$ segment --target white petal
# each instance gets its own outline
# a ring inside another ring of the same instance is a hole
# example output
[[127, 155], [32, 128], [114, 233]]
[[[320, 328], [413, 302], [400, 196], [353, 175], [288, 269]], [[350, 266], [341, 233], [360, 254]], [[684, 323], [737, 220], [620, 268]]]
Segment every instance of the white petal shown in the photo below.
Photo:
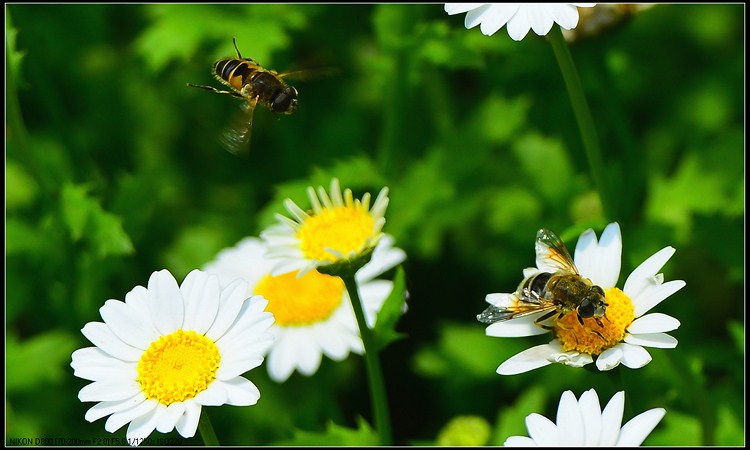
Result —
[[126, 433], [126, 437], [129, 443], [134, 446], [138, 445], [150, 435], [154, 430], [157, 424], [157, 409], [155, 408], [147, 414], [137, 417], [131, 421]]
[[536, 346], [523, 351], [515, 355], [504, 362], [496, 369], [497, 373], [503, 375], [513, 375], [525, 372], [551, 364], [550, 357], [559, 351], [559, 347], [551, 344], [545, 344]]
[[585, 438], [583, 446], [590, 446], [599, 445], [602, 428], [601, 408], [596, 391], [592, 388], [582, 394], [578, 403], [583, 419], [585, 430]]
[[486, 4], [468, 3], [446, 3], [444, 6], [444, 11], [450, 15], [453, 15], [463, 13], [480, 7]]
[[191, 400], [202, 406], [221, 406], [227, 402], [228, 394], [224, 384], [221, 380], [214, 380], [208, 387], [194, 396]]
[[592, 229], [586, 230], [580, 237], [576, 246], [574, 260], [582, 276], [590, 279], [595, 284], [606, 289], [616, 285], [619, 275], [621, 264], [622, 241], [619, 225], [615, 222], [608, 225], [602, 233], [601, 239], [597, 242], [596, 235]]
[[486, 35], [492, 35], [505, 25], [518, 11], [518, 5], [510, 4], [503, 5], [497, 4], [488, 4], [486, 7], [477, 9], [467, 14], [465, 24], [466, 28], [471, 28], [481, 22], [480, 30]]
[[486, 295], [485, 299], [487, 303], [499, 308], [512, 306], [516, 303], [518, 299], [514, 294], [508, 293], [493, 293]]
[[186, 407], [184, 402], [175, 402], [164, 408], [166, 409], [159, 414], [158, 413], [156, 430], [162, 433], [167, 433], [172, 431], [183, 414], [184, 414]]
[[247, 298], [247, 284], [241, 280], [237, 280], [221, 290], [218, 314], [205, 335], [212, 340], [216, 341], [224, 335], [230, 328], [237, 318]]
[[138, 394], [141, 390], [140, 384], [134, 380], [128, 382], [106, 380], [102, 381], [96, 381], [83, 387], [79, 392], [78, 399], [83, 402], [92, 401], [116, 401], [128, 399]]
[[363, 282], [371, 280], [400, 264], [406, 259], [406, 254], [402, 249], [394, 247], [395, 240], [392, 236], [385, 234], [381, 238], [374, 250], [371, 260], [361, 268], [357, 272], [355, 276], [357, 282]]
[[575, 352], [562, 352], [561, 350], [557, 353], [552, 355], [550, 358], [553, 362], [564, 364], [573, 367], [582, 367], [594, 361], [593, 360], [592, 356], [588, 354]]
[[579, 15], [575, 6], [571, 4], [556, 4], [550, 7], [551, 15], [556, 23], [566, 30], [572, 29], [576, 27], [579, 19]]
[[624, 391], [618, 391], [612, 398], [605, 407], [602, 413], [602, 428], [601, 439], [599, 445], [602, 446], [614, 446], [620, 432], [624, 408]]
[[639, 295], [630, 297], [634, 306], [634, 311], [635, 317], [640, 317], [661, 302], [685, 286], [685, 282], [681, 280], [674, 280], [663, 284], [644, 289]]
[[649, 353], [642, 347], [626, 343], [617, 344], [623, 349], [623, 355], [622, 364], [629, 368], [634, 369], [642, 367], [649, 363], [652, 359]]
[[533, 447], [537, 446], [534, 440], [528, 437], [522, 436], [511, 436], [506, 439], [503, 445], [505, 447]]
[[658, 348], [675, 348], [679, 342], [673, 337], [663, 333], [649, 333], [647, 334], [639, 334], [635, 335], [631, 334], [625, 334], [624, 342], [638, 346], [642, 346]]
[[157, 331], [162, 335], [168, 335], [182, 327], [184, 316], [184, 305], [182, 295], [175, 279], [168, 270], [164, 269], [163, 270], [154, 272], [150, 277], [148, 283], [148, 305], [150, 312], [152, 321]]
[[92, 381], [122, 381], [135, 380], [137, 377], [137, 362], [127, 362], [110, 356], [97, 347], [87, 347], [73, 352], [71, 366], [74, 370], [74, 375], [80, 378]]
[[621, 363], [623, 356], [623, 351], [619, 344], [614, 347], [606, 350], [599, 355], [596, 361], [596, 365], [599, 371], [603, 371], [610, 370], [616, 367]]
[[521, 41], [528, 33], [531, 27], [528, 17], [524, 10], [520, 9], [515, 15], [508, 20], [507, 27], [507, 31], [510, 37], [516, 41]]
[[535, 324], [534, 321], [542, 315], [540, 314], [535, 314], [529, 316], [503, 321], [493, 323], [488, 326], [485, 331], [486, 335], [496, 337], [517, 337], [537, 335], [550, 332]]
[[310, 340], [305, 336], [300, 334], [296, 337], [297, 341], [297, 345], [295, 354], [297, 367], [300, 373], [309, 376], [315, 373], [318, 369], [321, 363], [322, 357], [322, 353], [320, 347], [314, 342]]
[[658, 273], [675, 252], [674, 247], [665, 247], [647, 259], [636, 268], [629, 276], [624, 285], [623, 291], [632, 298], [638, 295], [643, 287], [644, 280], [652, 277]]
[[632, 334], [639, 334], [663, 332], [667, 332], [675, 330], [680, 326], [680, 322], [676, 319], [668, 315], [660, 313], [654, 313], [645, 315], [634, 320], [628, 328], [628, 332]]
[[255, 405], [258, 401], [260, 397], [260, 392], [254, 383], [242, 377], [235, 377], [237, 378], [223, 382], [227, 392], [227, 404], [237, 406], [246, 406]]
[[139, 311], [118, 300], [107, 300], [103, 306], [99, 310], [102, 317], [112, 332], [121, 340], [131, 346], [137, 348], [144, 350], [159, 336], [148, 318], [141, 315]]
[[277, 337], [267, 359], [267, 367], [270, 378], [277, 382], [282, 382], [286, 381], [294, 370], [295, 366], [293, 355], [294, 350], [287, 336], [286, 330], [283, 330]]
[[526, 425], [530, 438], [534, 440], [538, 446], [560, 446], [560, 441], [559, 432], [555, 424], [547, 418], [537, 413], [533, 413], [526, 417]]
[[347, 329], [340, 329], [337, 325], [333, 324], [322, 324], [312, 327], [311, 331], [314, 335], [317, 343], [325, 354], [333, 360], [340, 361], [346, 358], [349, 354], [350, 350], [345, 340], [340, 338], [340, 335], [348, 333]]
[[98, 403], [85, 412], [85, 418], [89, 423], [114, 413], [130, 409], [147, 400], [145, 396], [141, 391], [139, 393], [127, 399], [115, 401], [104, 401]]
[[180, 288], [181, 293], [185, 304], [185, 315], [183, 325], [183, 329], [192, 330], [200, 334], [205, 334], [215, 319], [219, 306], [219, 298], [221, 291], [218, 277], [196, 269], [190, 272], [185, 278]]
[[554, 22], [550, 13], [550, 6], [531, 7], [526, 7], [526, 13], [528, 22], [536, 34], [540, 36], [546, 35], [550, 30]]
[[568, 390], [562, 394], [559, 404], [556, 418], [557, 430], [559, 434], [559, 445], [566, 446], [574, 446], [578, 447], [582, 446], [585, 441], [584, 431], [585, 432], [583, 420], [577, 401], [574, 394]]
[[664, 417], [666, 410], [662, 408], [654, 408], [638, 415], [626, 423], [622, 428], [619, 434], [619, 438], [616, 444], [618, 446], [635, 447], [640, 446], [645, 439], [662, 419]]
[[[159, 404], [157, 401], [149, 400], [140, 403], [129, 409], [111, 414], [105, 423], [105, 430], [112, 433], [116, 431], [126, 424], [139, 419], [147, 421], [154, 419]], [[151, 427], [146, 436], [152, 432], [156, 425], [156, 421], [154, 420], [153, 427]], [[132, 423], [128, 430], [128, 434], [133, 426]]]
[[201, 410], [201, 405], [194, 401], [185, 402], [185, 412], [178, 421], [175, 427], [180, 435], [185, 438], [189, 438], [194, 436], [198, 426]]
[[99, 322], [90, 322], [85, 325], [81, 331], [83, 335], [97, 347], [112, 357], [126, 361], [138, 361], [143, 353], [143, 350], [127, 344], [117, 337], [106, 324]]

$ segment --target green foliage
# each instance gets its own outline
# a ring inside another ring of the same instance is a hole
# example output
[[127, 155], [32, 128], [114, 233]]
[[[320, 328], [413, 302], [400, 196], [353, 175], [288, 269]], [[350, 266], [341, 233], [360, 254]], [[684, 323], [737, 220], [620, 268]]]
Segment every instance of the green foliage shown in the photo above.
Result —
[[393, 279], [393, 287], [391, 293], [385, 301], [378, 314], [374, 330], [377, 342], [377, 348], [382, 350], [394, 341], [408, 337], [406, 335], [395, 330], [396, 324], [403, 313], [407, 297], [407, 293], [405, 287], [405, 274], [403, 268], [398, 267], [395, 275]]
[[98, 257], [129, 254], [134, 250], [131, 242], [121, 225], [121, 219], [103, 210], [96, 200], [89, 197], [86, 186], [78, 186], [71, 184], [65, 184], [62, 188], [61, 194], [62, 210], [62, 218], [70, 233], [73, 241], [78, 241], [85, 235]]
[[375, 446], [380, 442], [377, 434], [363, 418], [357, 417], [357, 429], [352, 429], [341, 426], [329, 421], [324, 432], [311, 432], [300, 430], [296, 430], [293, 439], [277, 442], [273, 444], [286, 447], [297, 446]]
[[[472, 416], [493, 422], [488, 444], [501, 445], [509, 435], [526, 435], [524, 418], [533, 411], [554, 418], [553, 406], [566, 388], [578, 395], [594, 386], [603, 401], [619, 390], [626, 390], [625, 421], [650, 408], [663, 407], [668, 411], [645, 445], [743, 445], [745, 214], [744, 171], [744, 34], [741, 5], [656, 5], [616, 27], [569, 45], [597, 126], [606, 179], [615, 187], [618, 217], [607, 217], [591, 174], [565, 86], [548, 41], [531, 33], [521, 42], [512, 41], [504, 28], [491, 37], [463, 26], [465, 15], [449, 16], [436, 4], [11, 4], [6, 6], [6, 403], [8, 436], [110, 436], [101, 420], [89, 424], [76, 393], [87, 383], [71, 375], [71, 351], [90, 345], [79, 331], [88, 322], [101, 320], [98, 310], [108, 298], [121, 299], [156, 270], [167, 268], [179, 279], [214, 258], [218, 251], [275, 224], [287, 197], [306, 210], [308, 186], [328, 188], [334, 176], [357, 197], [389, 187], [385, 229], [409, 257], [392, 275], [395, 287], [379, 315], [376, 327], [396, 444], [436, 444], [441, 431], [455, 417]], [[507, 378], [494, 372], [502, 361], [550, 337], [490, 338], [476, 318], [488, 293], [513, 291], [534, 259], [533, 238], [539, 227], [554, 229], [573, 251], [578, 234], [590, 227], [599, 233], [613, 219], [621, 224], [624, 244], [619, 287], [633, 268], [667, 244], [678, 250], [662, 271], [666, 280], [684, 279], [688, 286], [655, 308], [680, 320], [677, 349], [648, 349], [654, 360], [640, 370], [619, 367], [605, 374], [555, 365]], [[258, 404], [248, 408], [223, 407], [210, 410], [219, 439], [225, 445], [377, 445], [377, 436], [372, 427], [363, 358], [353, 354], [341, 363], [325, 358], [314, 376], [293, 375], [284, 385], [270, 381], [263, 366], [247, 373], [263, 394]], [[299, 110], [278, 118], [263, 107], [256, 107], [250, 154], [242, 159], [222, 150], [217, 138], [239, 112], [240, 100], [188, 88], [185, 83], [220, 85], [212, 76], [212, 63], [234, 53], [233, 36], [241, 53], [276, 71], [313, 69], [310, 77], [286, 78], [299, 92]]]

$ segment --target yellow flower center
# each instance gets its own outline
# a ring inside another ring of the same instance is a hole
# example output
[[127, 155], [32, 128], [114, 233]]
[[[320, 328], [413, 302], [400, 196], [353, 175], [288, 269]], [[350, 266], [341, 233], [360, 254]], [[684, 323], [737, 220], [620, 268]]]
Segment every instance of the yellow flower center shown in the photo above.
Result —
[[325, 208], [319, 213], [307, 218], [296, 233], [296, 237], [300, 240], [302, 252], [306, 258], [324, 261], [336, 261], [337, 257], [325, 249], [332, 249], [346, 256], [353, 252], [358, 252], [367, 244], [368, 239], [372, 237], [374, 228], [374, 220], [366, 209], [353, 205]]
[[266, 310], [274, 314], [276, 324], [284, 326], [303, 326], [325, 320], [341, 305], [344, 288], [344, 284], [340, 278], [322, 274], [313, 269], [298, 279], [296, 271], [276, 276], [266, 275], [255, 288], [255, 294], [261, 295], [269, 301]]
[[216, 377], [221, 357], [216, 344], [208, 338], [193, 331], [179, 330], [171, 334], [164, 336], [153, 342], [141, 357], [137, 367], [138, 375], [137, 380], [140, 384], [142, 390], [148, 399], [156, 400], [165, 405], [183, 401], [196, 395], [207, 388]]
[[605, 290], [605, 296], [607, 304], [605, 316], [599, 319], [602, 325], [598, 324], [595, 318], [589, 318], [583, 319], [584, 325], [580, 324], [576, 312], [572, 311], [557, 320], [555, 324], [555, 334], [561, 343], [564, 352], [573, 351], [594, 355], [598, 355], [607, 349], [613, 347], [624, 339], [627, 328], [634, 319], [634, 308], [630, 299], [617, 287]]

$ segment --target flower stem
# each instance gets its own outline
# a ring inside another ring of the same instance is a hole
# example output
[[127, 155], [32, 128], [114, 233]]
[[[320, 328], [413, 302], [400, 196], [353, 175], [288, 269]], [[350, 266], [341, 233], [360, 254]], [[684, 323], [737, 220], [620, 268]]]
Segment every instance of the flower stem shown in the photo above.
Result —
[[591, 174], [600, 196], [604, 213], [608, 220], [616, 220], [615, 203], [611, 197], [611, 192], [606, 181], [602, 154], [592, 116], [589, 106], [584, 94], [580, 79], [567, 44], [559, 27], [554, 26], [548, 36], [563, 77], [571, 102], [578, 125]]
[[367, 325], [363, 307], [358, 291], [353, 272], [342, 277], [352, 303], [363, 344], [371, 399], [375, 421], [375, 425], [380, 437], [380, 444], [386, 446], [391, 444], [391, 430], [385, 386], [373, 332]]
[[210, 420], [206, 411], [205, 407], [201, 407], [201, 415], [198, 427], [205, 446], [210, 447], [219, 446], [219, 443]]

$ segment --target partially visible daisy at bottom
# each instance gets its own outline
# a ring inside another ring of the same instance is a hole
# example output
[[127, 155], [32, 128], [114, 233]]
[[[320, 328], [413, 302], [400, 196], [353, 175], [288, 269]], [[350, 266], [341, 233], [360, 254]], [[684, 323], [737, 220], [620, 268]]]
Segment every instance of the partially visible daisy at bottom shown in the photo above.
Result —
[[507, 31], [510, 37], [516, 41], [521, 41], [531, 29], [539, 36], [545, 36], [556, 22], [562, 28], [568, 30], [574, 29], [577, 25], [579, 20], [578, 7], [594, 7], [596, 3], [580, 3], [572, 4], [550, 3], [500, 3], [488, 4], [466, 3], [446, 3], [444, 7], [445, 12], [451, 15], [466, 13], [465, 26], [468, 30], [480, 24], [481, 33], [488, 35], [492, 35], [507, 24]]
[[261, 364], [273, 338], [268, 330], [274, 320], [272, 314], [263, 311], [268, 301], [258, 296], [248, 299], [246, 283], [240, 279], [221, 290], [218, 277], [196, 270], [189, 273], [180, 286], [166, 269], [151, 274], [147, 287], [137, 286], [127, 293], [124, 301], [110, 299], [99, 309], [104, 322], [88, 322], [81, 331], [95, 346], [73, 351], [71, 364], [75, 376], [94, 382], [80, 389], [78, 398], [84, 402], [99, 402], [86, 412], [85, 419], [90, 422], [109, 415], [104, 428], [112, 433], [129, 423], [126, 436], [130, 445], [138, 445], [154, 431], [167, 433], [175, 429], [185, 438], [194, 437], [203, 406], [218, 406], [222, 405], [247, 406], [256, 404], [261, 394], [253, 383], [240, 375]]
[[[261, 295], [269, 301], [268, 310], [274, 314], [275, 322], [271, 329], [275, 339], [268, 355], [267, 369], [270, 377], [277, 382], [285, 382], [295, 370], [306, 376], [310, 376], [317, 372], [324, 355], [336, 361], [343, 361], [350, 353], [363, 354], [363, 346], [353, 308], [344, 284], [341, 278], [323, 274], [314, 269], [307, 270], [301, 277], [297, 270], [277, 275], [272, 274], [276, 261], [267, 258], [268, 245], [262, 239], [247, 237], [235, 246], [221, 251], [215, 260], [203, 267], [207, 272], [217, 274], [223, 286], [240, 277], [248, 283], [247, 295]], [[406, 256], [403, 250], [393, 247], [393, 237], [384, 235], [375, 248], [370, 261], [356, 272], [355, 276], [368, 325], [373, 327], [378, 312], [393, 289], [393, 282], [375, 278], [404, 261]]]
[[640, 446], [665, 415], [666, 410], [662, 408], [655, 408], [639, 414], [622, 426], [624, 403], [624, 391], [618, 391], [602, 411], [596, 390], [590, 389], [582, 394], [578, 401], [572, 391], [566, 391], [562, 394], [557, 412], [556, 423], [537, 413], [530, 414], [525, 420], [529, 436], [511, 436], [505, 441], [504, 446], [556, 446]]
[[[654, 254], [636, 268], [627, 279], [622, 290], [615, 286], [619, 276], [621, 262], [622, 240], [619, 225], [613, 222], [607, 226], [598, 243], [595, 233], [590, 229], [581, 234], [576, 247], [574, 260], [581, 276], [589, 279], [604, 290], [607, 304], [605, 317], [601, 319], [601, 327], [593, 317], [584, 319], [584, 326], [580, 325], [575, 310], [555, 322], [553, 333], [555, 338], [549, 343], [530, 348], [508, 359], [498, 367], [497, 372], [503, 375], [511, 375], [525, 372], [554, 363], [560, 363], [576, 367], [581, 367], [593, 362], [596, 356], [596, 367], [601, 371], [610, 370], [622, 363], [629, 368], [640, 368], [651, 361], [651, 356], [644, 347], [675, 348], [678, 340], [665, 333], [679, 328], [680, 321], [663, 313], [645, 313], [686, 285], [683, 280], [664, 281], [664, 276], [659, 271], [675, 252], [674, 247], [666, 247]], [[515, 337], [542, 334], [549, 331], [534, 323], [542, 314], [533, 314], [492, 324], [486, 328], [486, 335], [497, 337]], [[525, 275], [551, 271], [542, 257], [537, 255], [537, 268], [525, 269]], [[489, 294], [485, 301], [498, 307], [509, 298], [509, 294]]]

